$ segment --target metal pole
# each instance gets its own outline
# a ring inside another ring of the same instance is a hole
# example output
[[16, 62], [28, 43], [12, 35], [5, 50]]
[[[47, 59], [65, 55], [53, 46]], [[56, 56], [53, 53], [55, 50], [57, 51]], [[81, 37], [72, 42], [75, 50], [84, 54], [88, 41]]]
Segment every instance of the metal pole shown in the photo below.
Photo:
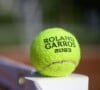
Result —
[[25, 46], [30, 47], [30, 45], [33, 39], [36, 35], [37, 33], [41, 31], [43, 26], [42, 25], [42, 13], [41, 6], [39, 2], [39, 0], [18, 0], [19, 11], [21, 11], [19, 13], [22, 19], [23, 19], [24, 29], [25, 35], [23, 43]]

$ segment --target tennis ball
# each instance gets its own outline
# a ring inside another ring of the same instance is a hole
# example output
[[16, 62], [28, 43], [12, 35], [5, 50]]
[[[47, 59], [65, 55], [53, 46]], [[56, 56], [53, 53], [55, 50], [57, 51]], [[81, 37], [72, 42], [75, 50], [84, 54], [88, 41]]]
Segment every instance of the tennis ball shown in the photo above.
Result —
[[49, 28], [45, 30], [43, 30], [39, 35], [35, 36], [37, 37], [33, 40], [30, 53], [31, 57], [31, 59], [32, 63], [35, 68], [41, 75], [54, 77], [58, 77], [67, 76], [69, 75], [75, 70], [79, 63], [80, 59], [80, 47], [78, 42], [74, 35], [69, 32], [68, 31], [61, 28]]

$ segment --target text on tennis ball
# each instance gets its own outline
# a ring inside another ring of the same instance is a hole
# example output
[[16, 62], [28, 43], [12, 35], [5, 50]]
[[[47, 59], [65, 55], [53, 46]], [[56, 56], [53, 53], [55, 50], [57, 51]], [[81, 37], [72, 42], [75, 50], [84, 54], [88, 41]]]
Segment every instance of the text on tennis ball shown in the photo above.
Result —
[[58, 36], [60, 37], [55, 36], [53, 37], [44, 38], [43, 42], [44, 40], [45, 49], [51, 49], [55, 48], [54, 51], [55, 53], [64, 52], [71, 52], [71, 50], [72, 52], [71, 47], [75, 47], [74, 48], [76, 47], [75, 42], [73, 38], [74, 37], [68, 36]]

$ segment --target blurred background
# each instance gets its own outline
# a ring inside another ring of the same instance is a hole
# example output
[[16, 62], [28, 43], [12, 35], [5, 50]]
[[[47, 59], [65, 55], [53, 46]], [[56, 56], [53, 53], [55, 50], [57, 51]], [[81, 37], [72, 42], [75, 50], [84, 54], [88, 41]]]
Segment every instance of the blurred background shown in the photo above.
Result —
[[100, 8], [99, 1], [97, 0], [48, 0], [0, 0], [0, 55], [3, 56], [10, 58], [19, 62], [27, 65], [31, 65], [29, 54], [30, 48], [31, 43], [34, 37], [41, 31], [46, 28], [55, 27], [61, 27], [66, 29], [73, 33], [77, 38], [79, 41], [81, 48], [81, 61], [79, 66], [75, 72], [82, 73], [87, 75], [90, 77], [89, 90], [100, 90], [100, 84], [99, 86], [100, 76], [100, 49]]

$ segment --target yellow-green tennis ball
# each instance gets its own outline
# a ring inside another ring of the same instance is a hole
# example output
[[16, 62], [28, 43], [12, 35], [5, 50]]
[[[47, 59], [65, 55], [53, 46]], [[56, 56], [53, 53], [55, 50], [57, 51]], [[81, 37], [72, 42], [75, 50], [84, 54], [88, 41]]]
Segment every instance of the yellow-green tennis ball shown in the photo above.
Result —
[[77, 40], [74, 35], [67, 31], [61, 28], [51, 28], [47, 29], [43, 31], [33, 40], [31, 48], [31, 60], [33, 65], [39, 73], [45, 76], [56, 76], [54, 77], [66, 76], [70, 75], [76, 68], [78, 66], [80, 59], [80, 49], [79, 44]]

